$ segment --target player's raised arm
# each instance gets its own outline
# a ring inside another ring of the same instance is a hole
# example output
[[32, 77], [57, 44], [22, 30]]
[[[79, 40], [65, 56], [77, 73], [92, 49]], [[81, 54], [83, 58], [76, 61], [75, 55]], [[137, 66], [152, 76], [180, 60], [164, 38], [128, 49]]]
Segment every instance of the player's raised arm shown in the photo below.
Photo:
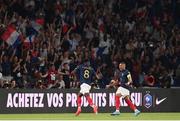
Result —
[[70, 73], [70, 77], [74, 80], [76, 78], [77, 74], [78, 70], [79, 72], [80, 66], [78, 66]]

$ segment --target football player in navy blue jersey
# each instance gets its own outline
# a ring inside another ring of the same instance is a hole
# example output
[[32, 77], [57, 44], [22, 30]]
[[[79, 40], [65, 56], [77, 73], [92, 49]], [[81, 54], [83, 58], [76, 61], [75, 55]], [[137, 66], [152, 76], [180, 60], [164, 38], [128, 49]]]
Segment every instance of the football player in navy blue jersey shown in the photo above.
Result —
[[120, 106], [120, 97], [123, 97], [130, 108], [134, 111], [134, 115], [136, 116], [140, 114], [140, 112], [136, 107], [130, 100], [129, 95], [130, 95], [130, 91], [128, 89], [132, 87], [132, 78], [130, 73], [126, 68], [126, 64], [123, 62], [122, 61], [119, 65], [119, 70], [120, 70], [118, 74], [119, 80], [115, 81], [116, 82], [112, 83], [118, 87], [116, 93], [115, 99], [116, 111], [111, 114], [112, 115], [120, 115], [120, 110], [119, 112]]
[[77, 117], [81, 112], [81, 97], [84, 95], [86, 98], [89, 104], [93, 109], [95, 114], [99, 113], [98, 112], [98, 109], [96, 105], [94, 104], [93, 103], [93, 102], [89, 94], [91, 88], [91, 84], [95, 81], [93, 81], [93, 77], [96, 76], [98, 79], [98, 76], [95, 71], [90, 65], [90, 62], [87, 60], [85, 60], [84, 63], [78, 66], [72, 71], [72, 75], [76, 75], [80, 82], [80, 91], [78, 95], [77, 102], [78, 108], [76, 114]]

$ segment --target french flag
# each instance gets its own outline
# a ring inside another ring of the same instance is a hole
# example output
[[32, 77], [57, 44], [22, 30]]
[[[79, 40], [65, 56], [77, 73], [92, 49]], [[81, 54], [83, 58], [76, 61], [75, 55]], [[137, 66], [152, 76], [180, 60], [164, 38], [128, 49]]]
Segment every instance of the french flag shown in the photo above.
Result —
[[28, 48], [31, 46], [35, 39], [35, 35], [31, 35], [27, 37], [26, 38], [24, 41], [23, 45]]
[[40, 19], [36, 19], [36, 20], [31, 22], [32, 27], [36, 32], [34, 33], [38, 33], [41, 28], [43, 27], [44, 23], [44, 19], [42, 18]]
[[8, 45], [15, 47], [17, 47], [21, 42], [21, 37], [20, 33], [17, 32], [14, 26], [10, 25], [11, 26], [8, 26], [6, 30], [1, 37], [3, 41], [4, 40]]

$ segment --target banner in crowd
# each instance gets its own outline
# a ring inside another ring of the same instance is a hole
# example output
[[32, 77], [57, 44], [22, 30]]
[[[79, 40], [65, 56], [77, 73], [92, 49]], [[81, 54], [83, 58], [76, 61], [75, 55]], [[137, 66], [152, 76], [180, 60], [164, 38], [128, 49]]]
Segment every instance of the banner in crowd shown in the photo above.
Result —
[[[42, 90], [9, 90], [1, 89], [0, 92], [0, 113], [69, 113], [75, 113], [77, 108], [77, 104], [76, 102], [78, 90], [77, 89], [63, 90], [56, 89]], [[180, 104], [180, 100], [179, 95], [180, 89], [134, 89], [132, 90], [131, 91], [130, 98], [131, 100], [137, 107], [139, 109], [143, 112], [176, 112], [180, 111]], [[99, 107], [99, 113], [110, 113], [115, 110], [115, 90], [99, 89], [101, 90], [92, 90], [90, 94], [92, 98], [94, 103]], [[89, 107], [87, 100], [83, 97], [82, 98], [82, 111], [85, 112], [93, 112], [92, 108]], [[124, 112], [132, 112], [123, 98], [120, 99], [121, 105], [121, 111]]]

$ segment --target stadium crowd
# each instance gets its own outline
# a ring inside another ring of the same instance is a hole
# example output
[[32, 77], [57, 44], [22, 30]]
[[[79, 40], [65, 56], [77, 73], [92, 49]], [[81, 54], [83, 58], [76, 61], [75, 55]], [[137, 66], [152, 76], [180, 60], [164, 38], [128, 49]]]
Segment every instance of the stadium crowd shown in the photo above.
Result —
[[[78, 88], [78, 80], [71, 77], [71, 71], [78, 65], [82, 63], [84, 59], [89, 59], [92, 66], [102, 78], [94, 82], [94, 87], [99, 88], [106, 88], [113, 78], [115, 79], [114, 75], [118, 70], [118, 66], [119, 62], [123, 61], [127, 64], [127, 69], [131, 72], [134, 87], [157, 87], [168, 88], [172, 86], [180, 86], [180, 11], [180, 0], [0, 0], [0, 74], [0, 88], [36, 88], [40, 89], [59, 88]], [[15, 38], [11, 37], [10, 30], [14, 31], [19, 35], [15, 43], [11, 41]]]

